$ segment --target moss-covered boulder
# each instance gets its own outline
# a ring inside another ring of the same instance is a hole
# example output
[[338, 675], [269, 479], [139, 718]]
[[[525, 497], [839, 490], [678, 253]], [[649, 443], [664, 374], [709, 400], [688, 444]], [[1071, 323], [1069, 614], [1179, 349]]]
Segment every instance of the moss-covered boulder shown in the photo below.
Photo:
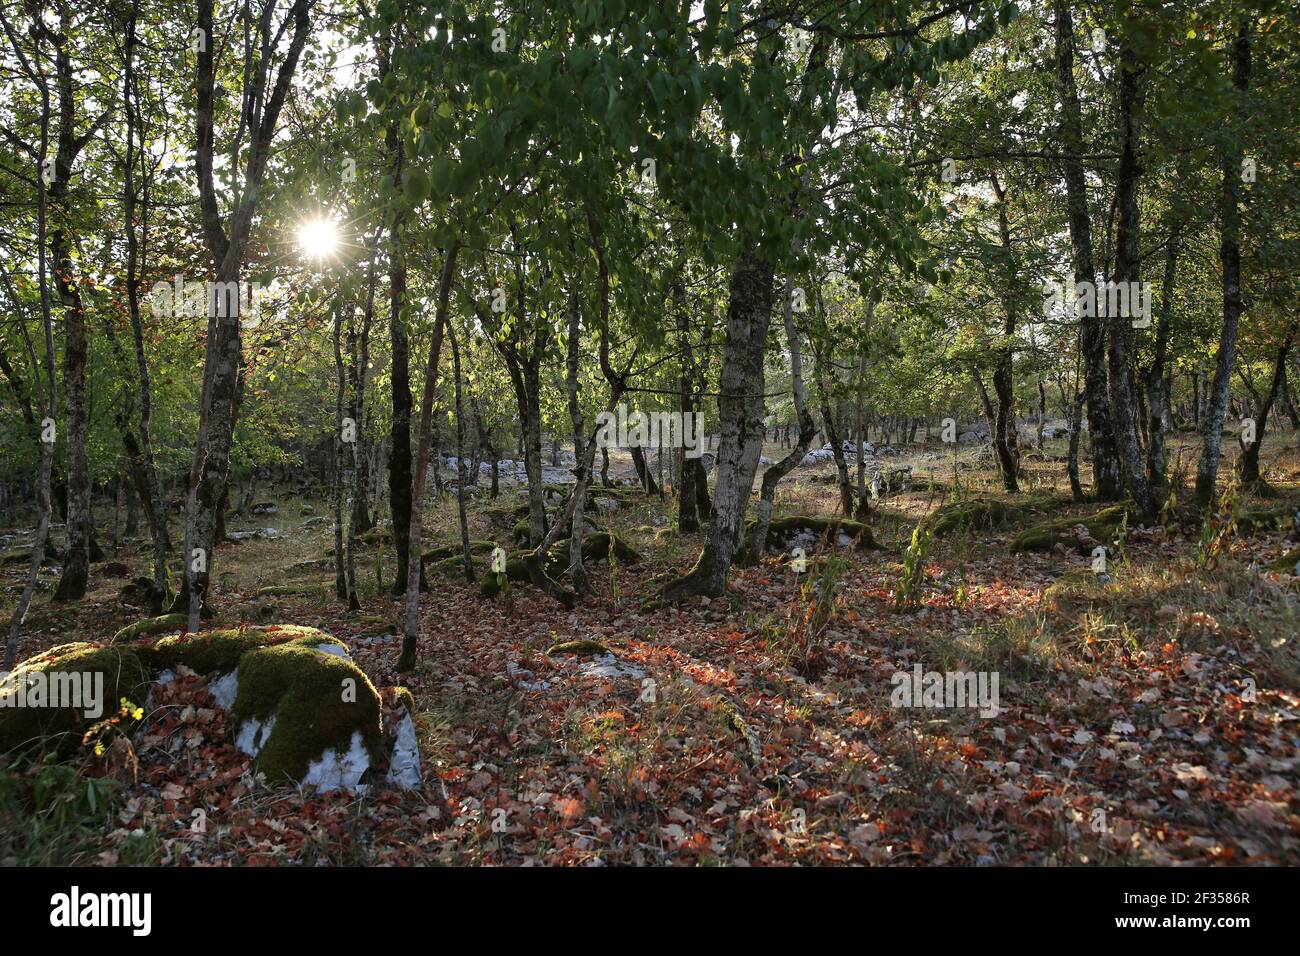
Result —
[[1297, 520], [1294, 512], [1286, 506], [1263, 507], [1255, 506], [1242, 509], [1235, 519], [1237, 530], [1244, 534], [1289, 529], [1296, 525]]
[[[862, 551], [878, 549], [869, 527], [863, 523], [847, 519], [827, 518], [802, 515], [773, 517], [769, 525], [766, 541], [766, 550], [770, 552], [782, 551], [797, 546], [809, 549], [829, 540], [836, 547], [852, 547]], [[746, 524], [745, 539], [749, 540], [753, 532], [754, 522], [751, 518]]]
[[[32, 548], [16, 548], [0, 553], [0, 566], [29, 566], [32, 559]], [[43, 555], [42, 566], [51, 566], [57, 561], [57, 554], [53, 548], [47, 547]]]
[[926, 528], [936, 537], [943, 537], [961, 530], [986, 530], [1005, 524], [1011, 513], [1010, 508], [1002, 500], [985, 498], [974, 498], [955, 502], [940, 507], [923, 519]]
[[[441, 562], [449, 558], [458, 558], [462, 556], [463, 550], [461, 543], [455, 543], [432, 548], [423, 552], [422, 559], [427, 563]], [[495, 542], [488, 540], [470, 540], [470, 551], [472, 555], [490, 553], [496, 546]]]
[[174, 669], [182, 665], [199, 674], [228, 673], [236, 669], [242, 656], [249, 651], [264, 646], [270, 642], [266, 630], [260, 626], [236, 629], [218, 629], [163, 637], [148, 650], [151, 661], [157, 669]]
[[563, 655], [586, 656], [598, 656], [608, 654], [609, 650], [607, 646], [601, 642], [593, 639], [579, 639], [570, 641], [556, 643], [550, 646], [545, 653], [549, 656]]
[[320, 632], [285, 642], [252, 650], [241, 656], [237, 673], [238, 686], [232, 711], [238, 749], [254, 757], [255, 768], [273, 782], [284, 781], [314, 785], [323, 790], [356, 787], [373, 764], [383, 759], [385, 749], [379, 695], [367, 676], [350, 660], [343, 645]]
[[0, 753], [43, 740], [54, 749], [66, 752], [76, 748], [86, 728], [96, 721], [117, 712], [122, 697], [138, 705], [144, 702], [151, 679], [147, 666], [133, 649], [84, 642], [59, 645], [21, 663], [0, 682]]
[[1069, 517], [1058, 519], [1028, 528], [1013, 539], [1010, 550], [1014, 554], [1026, 552], [1050, 552], [1059, 544], [1082, 554], [1089, 554], [1098, 543], [1109, 543], [1129, 514], [1129, 505], [1121, 504], [1106, 508], [1090, 516]]
[[289, 582], [283, 584], [273, 585], [260, 588], [256, 593], [258, 597], [296, 596], [315, 593], [325, 586], [320, 582]]
[[116, 632], [111, 639], [111, 644], [121, 644], [147, 637], [173, 633], [184, 629], [187, 623], [187, 615], [182, 613], [172, 613], [156, 617], [146, 618], [125, 626]]

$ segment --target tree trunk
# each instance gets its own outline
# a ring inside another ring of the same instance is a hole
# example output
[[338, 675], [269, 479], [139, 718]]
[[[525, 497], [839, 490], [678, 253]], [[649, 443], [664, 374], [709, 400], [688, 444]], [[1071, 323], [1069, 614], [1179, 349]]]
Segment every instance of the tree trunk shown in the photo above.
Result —
[[713, 519], [707, 544], [694, 570], [664, 590], [665, 600], [696, 593], [716, 597], [725, 593], [729, 571], [742, 541], [745, 513], [762, 449], [764, 432], [763, 415], [764, 358], [767, 332], [772, 310], [773, 266], [752, 247], [741, 254], [734, 265], [730, 285], [727, 330], [723, 351], [718, 403], [721, 435], [716, 464], [717, 476], [713, 502]]
[[458, 239], [446, 253], [440, 277], [436, 313], [429, 349], [421, 406], [421, 412], [408, 537], [409, 555], [404, 601], [403, 639], [401, 653], [394, 667], [399, 673], [413, 670], [416, 662], [419, 618], [419, 601], [422, 573], [421, 549], [422, 527], [422, 511], [432, 435], [433, 402], [436, 389], [439, 359], [448, 315], [448, 303], [460, 246]]
[[[389, 311], [391, 366], [391, 406], [390, 445], [388, 477], [390, 506], [396, 562], [392, 593], [398, 595], [404, 593], [409, 574], [411, 552], [408, 535], [411, 524], [412, 488], [410, 427], [412, 410], [409, 361], [409, 342], [405, 319], [407, 276], [403, 234], [405, 217], [402, 211], [394, 210], [389, 233]], [[399, 129], [394, 123], [388, 130], [388, 146], [393, 159], [394, 181], [400, 182], [404, 160]]]
[[575, 461], [575, 484], [572, 495], [575, 500], [570, 525], [569, 568], [574, 591], [580, 595], [587, 595], [592, 588], [583, 560], [582, 547], [585, 517], [585, 494], [590, 475], [584, 440], [585, 424], [579, 399], [580, 331], [580, 307], [576, 281], [570, 293], [565, 382], [569, 414], [573, 430], [572, 436]]
[[[1121, 50], [1119, 113], [1121, 144], [1117, 188], [1118, 226], [1116, 240], [1115, 282], [1137, 291], [1140, 276], [1138, 181], [1140, 174], [1137, 159], [1140, 134], [1140, 112], [1142, 107], [1141, 72], [1145, 68], [1126, 41]], [[1146, 478], [1146, 469], [1138, 433], [1138, 415], [1132, 371], [1128, 357], [1128, 344], [1132, 326], [1131, 315], [1110, 315], [1108, 356], [1111, 394], [1124, 483], [1144, 518], [1153, 519], [1157, 509]]]
[[341, 335], [343, 304], [336, 300], [333, 309], [334, 314], [332, 336], [336, 376], [335, 417], [332, 446], [333, 456], [332, 495], [333, 502], [335, 577], [336, 597], [352, 605], [354, 598], [349, 592], [344, 549], [344, 537], [343, 504], [345, 484], [344, 471], [345, 448], [344, 417], [346, 386], [346, 376], [341, 347]]
[[474, 582], [474, 575], [465, 497], [467, 478], [464, 462], [464, 410], [460, 354], [454, 327], [449, 324], [447, 330], [452, 350], [454, 382], [454, 394], [456, 422], [457, 492], [457, 505], [463, 557], [463, 569], [467, 581]]
[[[1058, 95], [1061, 103], [1063, 151], [1062, 167], [1066, 186], [1068, 223], [1071, 240], [1074, 279], [1077, 285], [1084, 283], [1095, 290], [1095, 274], [1085, 176], [1081, 156], [1083, 149], [1082, 115], [1074, 75], [1075, 45], [1073, 19], [1066, 0], [1054, 0], [1055, 26], [1055, 47]], [[1085, 364], [1085, 388], [1093, 466], [1094, 492], [1099, 501], [1117, 500], [1121, 492], [1121, 476], [1107, 392], [1107, 353], [1105, 325], [1097, 315], [1079, 317], [1081, 347]]]
[[848, 469], [831, 406], [825, 369], [832, 368], [831, 346], [828, 341], [820, 351], [814, 349], [814, 373], [818, 388], [819, 402], [824, 432], [831, 447], [837, 471], [837, 477], [840, 494], [840, 509], [845, 518], [854, 514], [854, 493], [850, 480]]
[[[1230, 382], [1235, 356], [1238, 327], [1242, 304], [1241, 289], [1240, 223], [1239, 200], [1241, 157], [1241, 139], [1233, 136], [1224, 150], [1221, 162], [1222, 184], [1220, 215], [1220, 256], [1223, 296], [1223, 320], [1212, 387], [1202, 429], [1204, 444], [1198, 467], [1195, 490], [1197, 502], [1202, 509], [1210, 507], [1215, 494], [1222, 439], [1222, 430], [1229, 399]], [[1237, 97], [1235, 112], [1239, 125], [1244, 118], [1245, 102], [1251, 68], [1251, 51], [1248, 24], [1243, 22], [1232, 48], [1233, 87]]]
[[1162, 283], [1161, 302], [1153, 358], [1145, 376], [1149, 407], [1147, 469], [1148, 480], [1156, 498], [1162, 505], [1167, 495], [1167, 465], [1166, 436], [1170, 420], [1170, 384], [1166, 366], [1173, 294], [1175, 285], [1181, 226], [1175, 223], [1166, 251], [1165, 267]]
[[1255, 417], [1255, 440], [1245, 447], [1238, 464], [1240, 477], [1244, 485], [1250, 486], [1260, 484], [1259, 454], [1271, 409], [1281, 390], [1285, 377], [1286, 363], [1300, 322], [1293, 320], [1287, 330], [1285, 337], [1276, 354], [1273, 373], [1268, 391], [1260, 404]]
[[769, 467], [763, 475], [753, 532], [745, 557], [746, 563], [755, 564], [761, 561], [766, 549], [766, 539], [771, 519], [776, 488], [782, 478], [797, 466], [805, 455], [816, 432], [816, 425], [806, 405], [803, 380], [800, 336], [794, 325], [792, 308], [794, 284], [793, 277], [787, 276], [785, 289], [783, 322], [790, 356], [793, 400], [800, 427], [797, 443], [787, 455]]

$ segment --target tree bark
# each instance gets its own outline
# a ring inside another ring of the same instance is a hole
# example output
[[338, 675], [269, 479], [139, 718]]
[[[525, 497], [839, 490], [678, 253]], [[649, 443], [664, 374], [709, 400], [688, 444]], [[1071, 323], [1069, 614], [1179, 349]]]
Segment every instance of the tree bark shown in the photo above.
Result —
[[775, 492], [778, 484], [803, 459], [816, 432], [816, 425], [806, 405], [802, 368], [802, 355], [800, 337], [793, 320], [793, 276], [787, 276], [785, 287], [783, 321], [790, 358], [793, 401], [800, 428], [796, 445], [789, 453], [766, 470], [762, 479], [753, 532], [745, 557], [746, 563], [757, 564], [766, 552], [766, 539], [772, 515]]
[[[1203, 509], [1210, 507], [1214, 497], [1221, 450], [1223, 425], [1228, 406], [1231, 375], [1235, 358], [1238, 327], [1242, 307], [1239, 203], [1241, 156], [1241, 140], [1235, 136], [1230, 138], [1221, 160], [1222, 188], [1220, 207], [1220, 259], [1223, 295], [1223, 321], [1216, 360], [1215, 373], [1202, 429], [1204, 441], [1196, 478], [1195, 493], [1198, 505]], [[1239, 124], [1244, 120], [1246, 95], [1251, 71], [1251, 49], [1248, 23], [1242, 22], [1232, 48], [1233, 88], [1238, 97], [1235, 112]]]
[[[1140, 278], [1138, 180], [1141, 174], [1137, 160], [1140, 132], [1140, 112], [1142, 108], [1141, 73], [1145, 68], [1126, 41], [1120, 52], [1119, 120], [1121, 143], [1117, 188], [1118, 225], [1116, 239], [1115, 281], [1136, 291]], [[1138, 431], [1138, 416], [1132, 370], [1127, 356], [1132, 324], [1130, 315], [1110, 315], [1108, 358], [1112, 404], [1121, 459], [1122, 477], [1130, 495], [1145, 519], [1155, 517], [1156, 506], [1148, 484]]]
[[1274, 368], [1269, 389], [1260, 404], [1255, 417], [1255, 440], [1245, 447], [1238, 463], [1239, 474], [1243, 484], [1250, 486], [1260, 484], [1259, 454], [1265, 434], [1268, 418], [1273, 405], [1281, 391], [1285, 376], [1287, 360], [1300, 322], [1293, 319], [1275, 356]]
[[773, 266], [753, 246], [741, 253], [734, 265], [730, 285], [726, 339], [724, 343], [718, 400], [721, 437], [716, 463], [717, 475], [713, 501], [713, 519], [707, 543], [694, 569], [686, 577], [668, 586], [663, 593], [665, 601], [692, 594], [718, 597], [725, 593], [730, 567], [742, 543], [745, 514], [761, 452], [765, 432], [763, 418], [764, 355], [773, 297]]
[[[1066, 186], [1068, 223], [1071, 240], [1074, 279], [1077, 285], [1084, 283], [1095, 289], [1095, 274], [1086, 182], [1081, 157], [1083, 146], [1082, 114], [1074, 74], [1075, 46], [1073, 18], [1066, 0], [1054, 0], [1055, 44], [1058, 95], [1061, 103], [1063, 152], [1062, 167]], [[1085, 388], [1093, 466], [1094, 495], [1104, 502], [1118, 499], [1122, 487], [1119, 462], [1107, 392], [1107, 350], [1105, 325], [1097, 315], [1079, 317], [1081, 346], [1085, 364]]]
[[446, 253], [439, 282], [437, 305], [426, 366], [415, 468], [408, 539], [410, 547], [405, 594], [402, 650], [394, 668], [399, 672], [411, 671], [415, 666], [418, 638], [421, 565], [422, 511], [432, 435], [433, 400], [436, 391], [438, 367], [442, 343], [447, 322], [449, 297], [460, 247], [459, 238]]

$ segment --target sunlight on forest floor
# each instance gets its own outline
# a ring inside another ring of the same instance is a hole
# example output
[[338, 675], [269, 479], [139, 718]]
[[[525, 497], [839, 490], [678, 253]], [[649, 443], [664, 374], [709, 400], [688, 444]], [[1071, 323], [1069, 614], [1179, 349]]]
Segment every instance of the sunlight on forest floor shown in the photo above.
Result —
[[[990, 462], [973, 449], [915, 448], [888, 460], [961, 489], [884, 497], [870, 519], [884, 552], [851, 553], [835, 579], [816, 634], [807, 628], [818, 596], [775, 559], [736, 573], [728, 596], [661, 609], [648, 603], [658, 586], [693, 563], [704, 537], [674, 533], [674, 498], [637, 498], [599, 518], [645, 556], [644, 564], [592, 567], [596, 594], [570, 612], [523, 584], [495, 602], [459, 577], [431, 575], [416, 672], [397, 676], [392, 555], [371, 543], [356, 555], [362, 612], [349, 614], [333, 595], [331, 505], [324, 498], [268, 489], [277, 514], [231, 520], [230, 532], [275, 526], [277, 538], [225, 545], [217, 553], [216, 625], [271, 621], [316, 626], [342, 639], [377, 685], [402, 683], [415, 693], [426, 783], [418, 791], [320, 795], [266, 787], [216, 731], [208, 694], [200, 688], [171, 738], [137, 748], [138, 781], [119, 763], [82, 756], [89, 773], [111, 779], [111, 821], [86, 810], [80, 826], [57, 833], [38, 823], [0, 846], [1, 862], [330, 862], [759, 863], [763, 862], [984, 863], [1300, 862], [1293, 804], [1300, 733], [1300, 593], [1295, 576], [1268, 569], [1300, 539], [1291, 515], [1300, 503], [1300, 458], [1295, 434], [1270, 435], [1269, 477], [1281, 497], [1248, 503], [1278, 515], [1276, 525], [1237, 530], [1210, 571], [1196, 565], [1200, 525], [1187, 518], [1158, 529], [1132, 527], [1103, 575], [1072, 549], [1010, 555], [1009, 541], [1033, 523], [1096, 512], [1097, 504], [1071, 504], [1054, 444], [1043, 462], [1029, 461], [1021, 494], [997, 492]], [[149, 545], [125, 541], [92, 572], [92, 591], [80, 605], [51, 605], [48, 573], [26, 624], [20, 659], [69, 640], [104, 639], [141, 613], [118, 598], [124, 579], [149, 572]], [[953, 496], [993, 496], [1011, 505], [1005, 524], [936, 538], [920, 568], [915, 609], [896, 610], [913, 525]], [[920, 670], [998, 672], [999, 713], [891, 707], [892, 675]], [[837, 502], [833, 463], [824, 462], [792, 472], [778, 494], [778, 514], [832, 514]], [[518, 504], [521, 490], [508, 487], [499, 501], [471, 499], [471, 536], [510, 545], [510, 532], [486, 512]], [[546, 653], [556, 642], [598, 639], [627, 671], [600, 669], [584, 658]], [[425, 547], [458, 542], [454, 497], [429, 510]], [[24, 567], [2, 564], [5, 601], [12, 603]], [[0, 793], [0, 813], [18, 812], [8, 785]], [[207, 813], [204, 833], [189, 828], [196, 807]], [[1170, 458], [1193, 453], [1192, 442], [1176, 441]]]

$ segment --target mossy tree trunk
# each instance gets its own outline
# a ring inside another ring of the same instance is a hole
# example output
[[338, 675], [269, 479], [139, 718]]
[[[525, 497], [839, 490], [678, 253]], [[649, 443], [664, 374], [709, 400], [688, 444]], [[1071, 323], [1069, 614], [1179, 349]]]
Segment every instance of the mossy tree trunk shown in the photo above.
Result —
[[236, 289], [236, 308], [209, 308], [208, 338], [198, 432], [189, 480], [185, 559], [187, 592], [179, 603], [188, 604], [189, 630], [197, 630], [201, 612], [208, 603], [218, 520], [217, 512], [226, 490], [242, 356], [238, 300], [241, 291], [240, 276], [279, 119], [310, 30], [310, 0], [296, 0], [278, 26], [268, 17], [244, 24], [257, 44], [274, 47], [273, 37], [291, 33], [277, 71], [265, 63], [243, 90], [242, 116], [252, 129], [238, 204], [230, 215], [228, 228], [223, 224], [215, 171], [215, 118], [218, 102], [213, 0], [199, 0], [197, 26], [211, 40], [199, 50], [196, 74], [196, 165], [204, 240], [218, 289]]
[[[20, 629], [36, 588], [40, 568], [43, 563], [53, 511], [52, 476], [54, 464], [54, 435], [46, 433], [45, 426], [53, 422], [57, 413], [57, 384], [51, 298], [50, 294], [46, 243], [48, 198], [44, 176], [37, 175], [36, 241], [37, 273], [44, 350], [45, 396], [39, 403], [42, 420], [37, 435], [41, 447], [36, 485], [36, 492], [39, 517], [26, 579], [10, 619], [5, 650], [3, 671], [13, 671], [15, 663]], [[41, 90], [40, 138], [35, 150], [39, 169], [44, 170], [48, 153], [51, 116], [50, 90], [42, 77], [24, 64], [25, 70]], [[34, 38], [39, 49], [43, 37]]]
[[[1013, 345], [1016, 326], [1016, 314], [1010, 292], [1003, 297], [1004, 322], [1002, 339], [997, 348], [997, 357], [992, 379], [997, 405], [990, 424], [992, 440], [1004, 488], [1009, 492], [1017, 492], [1019, 464], [1016, 442], [1016, 427], [1014, 411], [1014, 358]], [[1008, 214], [1008, 196], [994, 173], [990, 180], [997, 202], [999, 235], [1002, 248], [1002, 263], [1007, 291], [1013, 288], [1017, 279], [1014, 255], [1011, 243]]]
[[574, 468], [575, 484], [572, 493], [574, 507], [569, 526], [570, 541], [569, 558], [571, 578], [575, 592], [584, 596], [591, 591], [590, 581], [583, 561], [582, 542], [585, 523], [583, 519], [586, 493], [592, 462], [587, 462], [584, 438], [585, 424], [579, 396], [580, 334], [580, 304], [576, 278], [570, 292], [565, 381], [569, 414], [573, 431], [572, 436], [575, 464]]
[[[410, 383], [409, 338], [406, 325], [407, 291], [407, 267], [404, 248], [405, 212], [395, 203], [388, 229], [389, 317], [391, 401], [390, 443], [388, 467], [389, 497], [396, 565], [392, 589], [394, 596], [404, 593], [411, 563], [411, 551], [407, 535], [411, 517], [412, 486], [410, 429], [413, 402]], [[400, 124], [394, 120], [386, 130], [386, 143], [393, 182], [401, 182], [405, 163]], [[381, 80], [391, 72], [392, 39], [390, 35], [379, 55], [379, 76]]]
[[65, 438], [67, 453], [67, 537], [61, 576], [53, 597], [56, 601], [77, 600], [84, 596], [88, 581], [92, 531], [91, 486], [89, 469], [86, 373], [88, 350], [81, 285], [74, 267], [75, 242], [67, 224], [72, 166], [88, 139], [76, 136], [76, 104], [73, 88], [72, 43], [60, 34], [55, 40], [55, 60], [59, 113], [53, 178], [48, 187], [48, 201], [56, 212], [56, 225], [48, 235], [55, 285], [62, 308], [64, 343]]

